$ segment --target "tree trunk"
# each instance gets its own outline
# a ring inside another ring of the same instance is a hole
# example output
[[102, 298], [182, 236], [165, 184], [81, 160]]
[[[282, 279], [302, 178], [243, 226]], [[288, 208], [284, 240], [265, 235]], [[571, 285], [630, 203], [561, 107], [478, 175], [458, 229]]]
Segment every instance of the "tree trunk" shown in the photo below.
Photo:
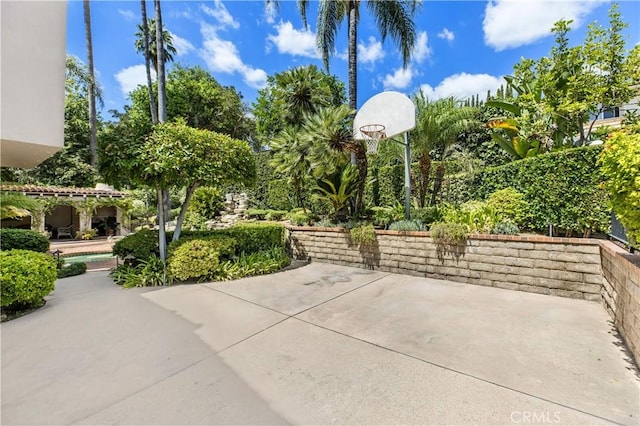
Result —
[[166, 94], [165, 62], [164, 53], [163, 29], [160, 0], [154, 0], [155, 10], [156, 40], [157, 72], [158, 94], [158, 123], [164, 123], [167, 117]]
[[418, 195], [420, 207], [424, 209], [426, 202], [426, 194], [428, 190], [429, 178], [431, 164], [431, 160], [428, 152], [421, 154], [419, 161], [419, 177], [418, 188], [419, 192]]
[[164, 211], [163, 194], [164, 192], [162, 188], [157, 188], [156, 192], [157, 198], [158, 215], [157, 216], [158, 220], [159, 236], [159, 251], [160, 259], [166, 260], [167, 256], [166, 249], [166, 233], [164, 217]]
[[177, 219], [176, 226], [173, 235], [172, 241], [177, 241], [180, 236], [182, 227], [187, 210], [190, 202], [195, 191], [199, 187], [199, 182], [195, 182], [187, 188], [186, 196], [181, 208], [179, 215]]
[[433, 190], [430, 205], [433, 206], [436, 204], [438, 194], [442, 186], [445, 170], [444, 163], [445, 162], [441, 161], [436, 170]]
[[[357, 11], [357, 0], [349, 0], [348, 7], [348, 75], [349, 97], [349, 107], [353, 110], [357, 110]], [[364, 196], [367, 173], [367, 165], [366, 150], [362, 143], [356, 143], [356, 148], [351, 155], [351, 163], [358, 166], [358, 185], [355, 203], [355, 214], [358, 215], [364, 210]]]
[[141, 0], [141, 8], [143, 32], [144, 41], [143, 39], [146, 74], [149, 98], [150, 102], [150, 109], [152, 122], [154, 125], [158, 123], [158, 113], [152, 84], [151, 73], [151, 54], [149, 46], [149, 31], [148, 20], [146, 12], [146, 0]]
[[84, 0], [84, 17], [87, 52], [87, 59], [90, 77], [88, 92], [89, 112], [90, 136], [90, 163], [92, 167], [95, 167], [97, 163], [97, 135], [96, 90], [96, 84], [94, 66], [92, 40], [91, 22], [90, 1], [88, 0]]

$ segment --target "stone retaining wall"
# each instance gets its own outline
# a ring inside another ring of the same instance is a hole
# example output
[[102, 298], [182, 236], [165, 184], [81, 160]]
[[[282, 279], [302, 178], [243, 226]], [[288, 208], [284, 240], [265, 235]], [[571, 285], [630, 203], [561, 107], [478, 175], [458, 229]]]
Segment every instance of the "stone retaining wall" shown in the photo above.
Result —
[[468, 238], [466, 246], [447, 246], [437, 245], [427, 232], [376, 231], [377, 241], [374, 245], [361, 247], [351, 243], [348, 231], [332, 228], [302, 227], [290, 227], [289, 234], [294, 256], [314, 260], [404, 274], [451, 280], [459, 282], [597, 301], [601, 298], [602, 280], [598, 240], [565, 238], [478, 235]]
[[605, 306], [635, 359], [636, 363], [640, 366], [640, 266], [630, 262], [630, 255], [622, 249], [609, 241], [603, 241], [600, 245], [600, 250], [602, 261], [603, 282], [602, 291], [602, 297]]

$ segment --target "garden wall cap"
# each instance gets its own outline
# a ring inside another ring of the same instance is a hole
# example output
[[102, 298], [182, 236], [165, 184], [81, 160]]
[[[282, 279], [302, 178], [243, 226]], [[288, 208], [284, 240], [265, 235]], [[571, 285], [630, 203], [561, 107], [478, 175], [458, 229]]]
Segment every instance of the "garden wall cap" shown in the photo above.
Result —
[[125, 192], [117, 191], [109, 189], [61, 187], [49, 186], [0, 184], [0, 191], [17, 192], [27, 195], [54, 196], [80, 196], [84, 197], [89, 196], [103, 196], [115, 198], [120, 198], [128, 196]]

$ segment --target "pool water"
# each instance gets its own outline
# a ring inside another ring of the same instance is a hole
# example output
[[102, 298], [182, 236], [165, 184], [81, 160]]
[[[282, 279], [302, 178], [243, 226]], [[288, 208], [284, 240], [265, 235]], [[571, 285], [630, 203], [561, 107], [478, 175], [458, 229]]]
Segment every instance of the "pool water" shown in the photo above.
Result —
[[102, 261], [106, 260], [115, 259], [116, 256], [110, 253], [101, 253], [99, 254], [91, 254], [75, 256], [64, 257], [65, 263], [84, 262], [86, 263], [96, 261]]

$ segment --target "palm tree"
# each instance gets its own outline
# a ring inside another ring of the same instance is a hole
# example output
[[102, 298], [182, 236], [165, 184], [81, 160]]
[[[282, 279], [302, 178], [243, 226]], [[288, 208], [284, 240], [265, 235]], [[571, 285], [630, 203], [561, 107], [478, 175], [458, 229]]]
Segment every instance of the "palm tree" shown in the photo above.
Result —
[[84, 15], [85, 31], [87, 50], [87, 54], [89, 73], [90, 78], [88, 85], [89, 113], [90, 135], [90, 163], [92, 167], [95, 167], [97, 163], [97, 134], [96, 99], [96, 88], [94, 66], [92, 40], [91, 24], [90, 1], [88, 0], [84, 0], [83, 4], [84, 8]]
[[[151, 65], [151, 50], [149, 41], [150, 39], [149, 23], [146, 12], [146, 0], [141, 0], [142, 32], [142, 48], [145, 59], [145, 66], [148, 91], [150, 103], [150, 111], [153, 124], [158, 124], [158, 119], [157, 108], [153, 91], [153, 89], [150, 69]], [[136, 48], [139, 52], [138, 45], [140, 35], [136, 41]]]
[[[164, 34], [162, 22], [161, 7], [160, 0], [154, 0], [155, 16], [155, 31], [156, 65], [158, 92], [158, 123], [164, 123], [167, 118], [166, 89], [165, 66], [165, 57]], [[166, 239], [165, 220], [169, 212], [165, 207], [168, 196], [168, 189], [157, 187], [158, 207], [159, 243], [159, 253], [162, 260], [166, 260]]]
[[311, 145], [301, 138], [301, 133], [294, 127], [287, 127], [278, 134], [278, 136], [271, 141], [271, 148], [274, 153], [271, 162], [275, 172], [287, 176], [292, 186], [296, 200], [297, 206], [305, 209], [304, 202], [302, 196], [305, 180], [309, 173], [310, 165], [308, 157], [310, 153]]
[[[146, 9], [141, 4], [141, 8], [143, 11], [143, 23], [138, 25], [138, 31], [135, 33], [136, 37], [134, 44], [137, 52], [144, 55], [146, 50], [145, 45], [145, 40], [148, 44], [148, 50], [151, 52], [157, 52], [157, 42], [156, 31], [157, 27], [155, 18], [150, 18], [146, 21]], [[172, 62], [177, 51], [173, 45], [173, 41], [170, 32], [163, 28], [162, 33], [162, 42], [164, 50], [164, 54], [165, 62]], [[150, 60], [153, 65], [155, 71], [158, 72], [158, 60], [156, 55], [150, 55]], [[144, 4], [144, 0], [140, 1]]]
[[[417, 112], [416, 128], [411, 132], [412, 153], [418, 158], [418, 199], [420, 207], [424, 207], [426, 203], [426, 194], [428, 190], [431, 165], [431, 157], [432, 151], [440, 160], [444, 160], [448, 148], [453, 144], [461, 133], [478, 124], [475, 120], [475, 108], [462, 106], [452, 97], [436, 100], [429, 100], [421, 90], [414, 98]], [[434, 205], [444, 177], [444, 165], [441, 161], [436, 170], [430, 205]]]
[[[349, 106], [353, 111], [357, 111], [357, 26], [359, 21], [361, 0], [319, 0], [316, 28], [316, 44], [321, 53], [325, 67], [329, 69], [329, 59], [335, 52], [336, 35], [343, 20], [347, 19], [348, 33], [348, 82]], [[413, 16], [422, 0], [368, 0], [365, 4], [374, 17], [383, 41], [389, 36], [398, 46], [401, 52], [404, 67], [408, 66], [415, 43], [416, 34]], [[362, 208], [364, 191], [367, 173], [367, 166], [366, 149], [362, 143], [358, 143], [354, 152], [355, 159], [359, 172], [358, 194], [356, 198], [356, 206], [358, 211]], [[310, 0], [298, 0], [298, 7], [306, 26], [307, 24], [307, 8]], [[279, 4], [279, 0], [266, 0], [267, 4]]]

